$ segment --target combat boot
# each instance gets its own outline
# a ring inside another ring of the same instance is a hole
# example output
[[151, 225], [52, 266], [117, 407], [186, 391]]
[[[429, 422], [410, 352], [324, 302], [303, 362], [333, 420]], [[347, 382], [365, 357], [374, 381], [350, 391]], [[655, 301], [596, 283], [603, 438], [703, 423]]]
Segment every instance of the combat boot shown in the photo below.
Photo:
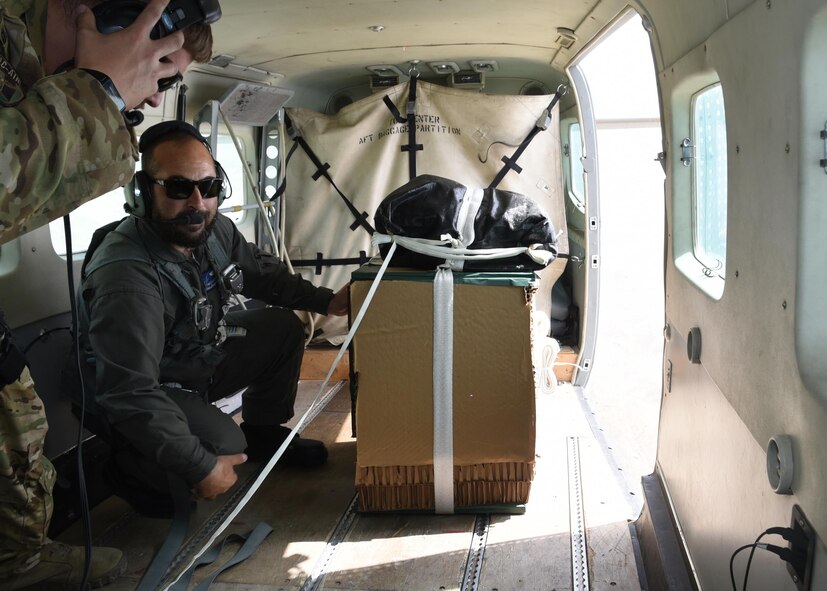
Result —
[[[24, 572], [11, 575], [10, 579], [0, 585], [2, 591], [34, 590], [41, 591], [78, 591], [83, 575], [85, 563], [85, 548], [78, 546], [72, 546], [58, 542], [51, 541], [41, 548], [39, 562]], [[126, 569], [126, 559], [119, 549], [105, 547], [92, 547], [92, 559], [87, 588], [98, 588], [115, 581]]]
[[[251, 461], [266, 461], [271, 458], [291, 432], [290, 428], [281, 425], [269, 426], [250, 425], [243, 421], [241, 428], [245, 435], [248, 445], [245, 452]], [[309, 468], [321, 466], [327, 461], [328, 452], [323, 442], [317, 440], [301, 438], [297, 433], [286, 450], [282, 458], [286, 465]]]

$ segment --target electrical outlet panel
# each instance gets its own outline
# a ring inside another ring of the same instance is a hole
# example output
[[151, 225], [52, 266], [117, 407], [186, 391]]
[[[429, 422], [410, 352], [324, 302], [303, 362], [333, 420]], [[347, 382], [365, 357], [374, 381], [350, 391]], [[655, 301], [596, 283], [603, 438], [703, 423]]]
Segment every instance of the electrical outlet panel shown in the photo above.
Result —
[[812, 527], [798, 504], [793, 507], [790, 527], [797, 534], [799, 539], [789, 542], [789, 548], [793, 553], [793, 557], [787, 564], [787, 569], [796, 585], [798, 591], [810, 591], [816, 535]]

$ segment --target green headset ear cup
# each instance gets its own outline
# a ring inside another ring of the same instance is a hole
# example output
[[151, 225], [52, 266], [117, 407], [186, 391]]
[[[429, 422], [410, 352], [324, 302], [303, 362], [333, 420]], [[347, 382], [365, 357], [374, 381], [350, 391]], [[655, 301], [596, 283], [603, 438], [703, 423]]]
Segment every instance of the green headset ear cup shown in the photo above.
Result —
[[148, 175], [143, 171], [137, 171], [134, 176], [132, 181], [126, 191], [126, 208], [129, 213], [140, 218], [148, 218], [151, 207], [151, 186]]

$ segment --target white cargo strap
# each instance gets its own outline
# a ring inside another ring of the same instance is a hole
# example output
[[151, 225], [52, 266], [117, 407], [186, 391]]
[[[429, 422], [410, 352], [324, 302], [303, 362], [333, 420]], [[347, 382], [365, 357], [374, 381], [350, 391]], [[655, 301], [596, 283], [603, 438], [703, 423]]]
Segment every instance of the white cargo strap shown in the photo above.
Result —
[[322, 397], [333, 373], [348, 347], [364, 316], [396, 249], [396, 245], [392, 244], [347, 335], [322, 384], [317, 395], [306, 412], [301, 416], [296, 425], [261, 471], [247, 492], [203, 546], [178, 576], [164, 590], [169, 591], [178, 581], [199, 559], [213, 544], [227, 527], [236, 517], [250, 500], [280, 459], [298, 432], [302, 429]]
[[452, 514], [454, 510], [454, 469], [453, 446], [453, 400], [452, 381], [453, 359], [453, 273], [449, 267], [439, 267], [436, 272], [433, 290], [434, 327], [433, 332], [433, 408], [434, 434], [433, 447], [435, 512], [439, 514]]
[[[463, 198], [458, 214], [456, 222], [456, 226], [459, 232], [459, 246], [464, 249], [471, 245], [475, 239], [475, 232], [474, 223], [484, 195], [484, 190], [481, 188], [468, 188]], [[462, 271], [464, 264], [464, 259], [452, 260], [449, 263], [452, 269]]]

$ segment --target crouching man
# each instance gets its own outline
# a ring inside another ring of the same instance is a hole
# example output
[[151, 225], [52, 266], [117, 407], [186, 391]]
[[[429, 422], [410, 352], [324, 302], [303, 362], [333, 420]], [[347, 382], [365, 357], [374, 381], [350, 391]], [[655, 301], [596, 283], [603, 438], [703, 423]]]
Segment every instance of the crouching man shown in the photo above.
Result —
[[[95, 367], [93, 410], [101, 417], [114, 451], [105, 473], [116, 492], [147, 516], [167, 516], [171, 506], [166, 474], [173, 473], [185, 479], [195, 499], [212, 499], [228, 490], [236, 482], [235, 466], [247, 460], [267, 460], [291, 431], [282, 425], [292, 417], [304, 344], [304, 327], [291, 310], [299, 309], [342, 316], [347, 310], [347, 292], [319, 288], [289, 272], [285, 265], [245, 240], [230, 219], [216, 212], [227, 190], [224, 174], [198, 130], [186, 123], [170, 120], [147, 129], [141, 137], [142, 171], [136, 175], [137, 196], [128, 206], [133, 214], [109, 231], [85, 262], [81, 290], [81, 340], [87, 360]], [[314, 467], [325, 462], [328, 454], [322, 442], [295, 437], [283, 459], [288, 463]], [[211, 403], [244, 388], [241, 427]], [[273, 305], [252, 310], [228, 311], [233, 292]]]

